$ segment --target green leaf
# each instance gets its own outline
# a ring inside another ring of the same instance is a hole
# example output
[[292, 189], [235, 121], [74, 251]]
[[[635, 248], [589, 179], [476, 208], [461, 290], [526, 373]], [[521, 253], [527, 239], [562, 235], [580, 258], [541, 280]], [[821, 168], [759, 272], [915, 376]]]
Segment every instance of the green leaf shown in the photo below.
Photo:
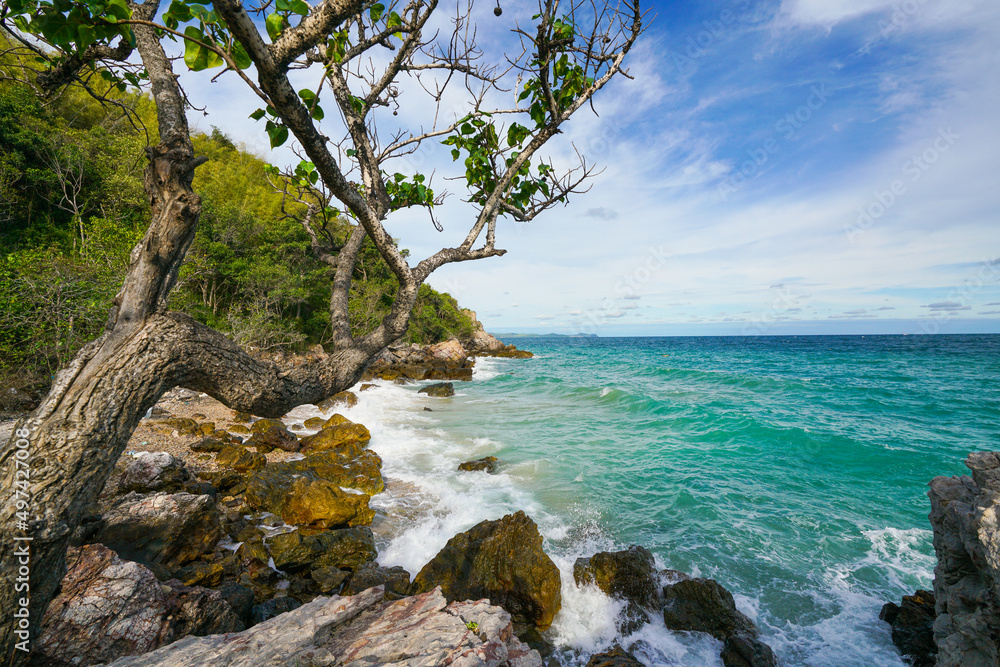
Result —
[[194, 71], [199, 71], [219, 66], [223, 64], [223, 60], [218, 54], [191, 40], [207, 41], [200, 28], [193, 26], [189, 26], [185, 29], [184, 34], [191, 39], [185, 40], [185, 50], [184, 59], [187, 66]]
[[265, 109], [258, 109], [249, 115], [250, 118], [258, 121], [266, 115]]
[[291, 12], [304, 16], [308, 15], [310, 11], [310, 8], [308, 4], [302, 0], [290, 0], [289, 4], [289, 8]]
[[95, 31], [92, 26], [82, 24], [77, 27], [77, 47], [81, 52], [85, 50], [96, 41]]
[[381, 17], [386, 7], [381, 3], [376, 3], [371, 6], [369, 11], [370, 17], [373, 23], [378, 21]]
[[275, 13], [267, 16], [265, 20], [265, 24], [266, 30], [272, 42], [277, 40], [285, 28], [289, 25], [284, 15]]
[[241, 70], [249, 68], [252, 64], [252, 60], [241, 43], [237, 42], [234, 42], [231, 52], [236, 65]]
[[269, 127], [265, 130], [269, 136], [272, 149], [280, 146], [285, 143], [289, 135], [288, 128], [283, 125], [276, 124], [269, 121], [268, 123]]

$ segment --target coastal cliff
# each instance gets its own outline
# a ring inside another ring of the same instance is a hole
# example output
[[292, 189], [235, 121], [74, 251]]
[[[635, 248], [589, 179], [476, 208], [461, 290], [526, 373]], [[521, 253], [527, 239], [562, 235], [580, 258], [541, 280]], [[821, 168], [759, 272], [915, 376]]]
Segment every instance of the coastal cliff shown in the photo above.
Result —
[[973, 452], [965, 461], [972, 475], [957, 477], [937, 477], [931, 481], [929, 495], [932, 509], [929, 517], [934, 533], [933, 542], [938, 561], [935, 569], [934, 588], [936, 612], [933, 628], [938, 667], [994, 667], [1000, 663], [1000, 600], [997, 596], [1000, 586], [1000, 520], [997, 513], [1000, 503], [1000, 452]]

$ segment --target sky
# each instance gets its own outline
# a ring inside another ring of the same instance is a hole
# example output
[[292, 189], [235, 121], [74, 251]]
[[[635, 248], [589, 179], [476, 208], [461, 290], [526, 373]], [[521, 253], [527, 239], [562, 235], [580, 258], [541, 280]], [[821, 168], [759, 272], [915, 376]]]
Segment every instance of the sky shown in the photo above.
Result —
[[[1000, 4], [994, 0], [735, 0], [718, 2], [657, 2], [647, 5], [647, 28], [627, 59], [631, 79], [620, 78], [598, 93], [593, 110], [582, 109], [545, 152], [560, 167], [578, 150], [600, 169], [587, 192], [525, 224], [501, 218], [496, 239], [506, 256], [442, 267], [428, 281], [475, 311], [489, 332], [593, 333], [600, 335], [727, 335], [1000, 332]], [[406, 211], [387, 220], [386, 227], [417, 259], [462, 241], [476, 212], [462, 200], [447, 147], [432, 142], [393, 169], [435, 174], [434, 187], [454, 192], [437, 214], [445, 230], [436, 232], [425, 211]], [[185, 73], [181, 79], [193, 103], [206, 109], [189, 116], [198, 129], [217, 126], [276, 165], [296, 161], [287, 149], [270, 151], [261, 126], [244, 117], [259, 105], [246, 86], [230, 74], [211, 84], [205, 73]], [[488, 3], [476, 8], [478, 36], [488, 58], [513, 47], [509, 30], [538, 10], [528, 0], [500, 0], [504, 15], [495, 18]], [[395, 116], [380, 119], [413, 128], [427, 122], [434, 108], [404, 81], [404, 103]], [[341, 132], [330, 112], [322, 130], [334, 136]], [[463, 100], [446, 96], [446, 111], [461, 111]]]

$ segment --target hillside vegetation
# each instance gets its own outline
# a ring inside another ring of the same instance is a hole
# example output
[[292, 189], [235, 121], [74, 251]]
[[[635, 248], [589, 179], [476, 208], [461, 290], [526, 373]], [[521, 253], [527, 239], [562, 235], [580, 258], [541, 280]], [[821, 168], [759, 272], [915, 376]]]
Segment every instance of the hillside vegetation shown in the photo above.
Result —
[[[142, 186], [146, 145], [156, 142], [155, 108], [144, 95], [112, 91], [109, 103], [99, 104], [80, 88], [70, 89], [54, 100], [39, 100], [29, 86], [0, 79], [0, 387], [44, 391], [56, 370], [101, 331], [129, 260], [129, 254], [146, 229], [150, 215]], [[234, 144], [224, 132], [213, 127], [211, 133], [194, 135], [196, 153], [210, 158], [196, 173], [194, 188], [203, 198], [203, 210], [196, 237], [169, 305], [223, 331], [245, 347], [261, 349], [300, 349], [328, 341], [331, 268], [312, 257], [308, 236], [295, 217], [302, 211], [286, 204], [265, 176], [266, 161]], [[389, 310], [397, 282], [373, 247], [366, 248], [357, 266], [350, 311], [354, 332], [371, 330]], [[452, 297], [423, 285], [405, 338], [407, 342], [429, 343], [471, 333], [472, 323]], [[108, 88], [95, 73], [92, 87]]]

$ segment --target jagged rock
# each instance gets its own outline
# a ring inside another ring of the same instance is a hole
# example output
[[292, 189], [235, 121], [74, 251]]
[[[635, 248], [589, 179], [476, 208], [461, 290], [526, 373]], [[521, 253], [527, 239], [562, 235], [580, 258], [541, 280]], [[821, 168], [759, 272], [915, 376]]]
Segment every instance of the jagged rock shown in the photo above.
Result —
[[363, 591], [376, 586], [384, 586], [387, 598], [398, 599], [407, 596], [411, 583], [410, 573], [400, 566], [388, 567], [381, 566], [374, 562], [370, 562], [365, 564], [353, 573], [348, 584], [343, 591], [342, 595], [355, 595]]
[[378, 387], [377, 386], [377, 385], [369, 383], [363, 383], [359, 388], [359, 392], [367, 391], [367, 390]]
[[49, 606], [43, 619], [35, 651], [51, 665], [91, 665], [125, 656], [143, 653], [188, 635], [202, 635], [242, 631], [245, 627], [219, 592], [199, 587], [187, 587], [174, 580], [162, 586], [148, 569], [135, 562], [124, 561], [104, 545], [96, 544], [77, 549], [72, 548], [67, 551], [67, 570], [58, 595]]
[[100, 544], [68, 549], [66, 560], [67, 570], [60, 591], [47, 608], [35, 648], [36, 652], [57, 664], [78, 665], [110, 661], [123, 656], [145, 653], [158, 647], [162, 643], [163, 621], [167, 607], [159, 583], [149, 570], [136, 563], [122, 560], [111, 550]]
[[610, 650], [603, 653], [592, 655], [585, 667], [641, 667], [644, 665], [631, 654], [620, 646], [616, 645]]
[[468, 353], [462, 345], [456, 340], [450, 340], [432, 345], [427, 348], [427, 352], [436, 359], [454, 362], [461, 362], [468, 357]]
[[490, 334], [480, 329], [473, 332], [466, 342], [466, 346], [472, 354], [477, 354], [482, 355], [493, 352], [498, 352], [504, 348], [504, 344], [499, 340]]
[[343, 585], [353, 574], [349, 571], [332, 566], [323, 566], [311, 570], [310, 576], [317, 586], [320, 591], [324, 594], [339, 594]]
[[223, 534], [219, 512], [212, 498], [205, 495], [197, 496], [185, 493], [141, 496], [133, 492], [123, 497], [103, 515], [101, 527], [94, 536], [94, 540], [112, 549], [124, 558], [146, 564], [156, 564], [168, 567], [181, 566], [212, 550]]
[[157, 491], [178, 491], [190, 477], [183, 460], [175, 457], [166, 452], [139, 452], [125, 470], [119, 485], [119, 492], [123, 493], [131, 491], [142, 493]]
[[490, 474], [496, 474], [498, 467], [498, 459], [493, 456], [488, 456], [480, 459], [461, 463], [458, 467], [458, 471], [484, 471]]
[[578, 558], [574, 566], [574, 579], [577, 585], [594, 584], [608, 595], [627, 602], [620, 625], [622, 632], [629, 635], [650, 620], [645, 610], [652, 610], [660, 607], [659, 580], [652, 553], [640, 546], [634, 545], [625, 550], [616, 552], [600, 552], [589, 558]]
[[933, 542], [938, 561], [935, 570], [934, 587], [936, 616], [933, 626], [937, 653], [936, 664], [940, 667], [975, 667], [1000, 664], [1000, 601], [994, 592], [1000, 588], [1000, 464], [1000, 452], [974, 452], [964, 461], [972, 476], [934, 478], [930, 484], [931, 513], [929, 517], [933, 530]]
[[350, 424], [355, 423], [339, 413], [335, 413], [330, 417], [323, 422], [323, 427], [329, 427], [336, 426], [342, 424]]
[[372, 531], [366, 526], [316, 532], [305, 532], [300, 530], [273, 536], [264, 541], [277, 569], [289, 572], [298, 572], [308, 568], [316, 568], [328, 566], [355, 571], [365, 563], [374, 560], [377, 556]]
[[197, 477], [205, 480], [220, 492], [232, 494], [241, 493], [245, 485], [245, 480], [244, 476], [234, 470], [230, 470], [212, 471], [200, 471], [196, 473]]
[[239, 473], [252, 473], [262, 469], [266, 466], [267, 460], [264, 454], [257, 452], [252, 452], [242, 446], [226, 446], [216, 454], [215, 463], [221, 467], [230, 468]]
[[187, 586], [195, 586], [214, 587], [220, 585], [225, 575], [225, 570], [223, 565], [219, 562], [195, 561], [190, 564], [178, 569], [173, 572], [173, 576], [183, 584]]
[[374, 517], [374, 511], [369, 506], [369, 496], [365, 494], [347, 493], [331, 481], [300, 476], [293, 479], [283, 503], [281, 515], [285, 522], [292, 525], [316, 528], [329, 528], [346, 526], [369, 525]]
[[251, 612], [251, 624], [256, 625], [277, 616], [301, 607], [302, 603], [291, 597], [284, 596], [277, 597], [254, 606]]
[[664, 602], [663, 613], [665, 625], [672, 630], [705, 632], [724, 642], [722, 657], [725, 667], [772, 667], [778, 664], [776, 657], [768, 646], [759, 640], [759, 632], [753, 621], [737, 610], [732, 594], [713, 579], [691, 578], [663, 587]]
[[342, 405], [348, 407], [352, 407], [357, 405], [358, 400], [356, 395], [350, 391], [341, 391], [323, 400], [316, 404], [319, 409], [325, 412]]
[[891, 602], [884, 605], [879, 615], [880, 619], [888, 623], [892, 628], [892, 640], [903, 655], [908, 657], [914, 667], [932, 667], [935, 663], [936, 647], [934, 643], [933, 630], [935, 615], [935, 598], [933, 593], [925, 590], [917, 590], [913, 596], [903, 596], [901, 606]]
[[345, 455], [335, 451], [325, 450], [307, 454], [304, 458], [278, 465], [285, 466], [293, 474], [314, 475], [321, 479], [329, 480], [342, 487], [356, 489], [370, 495], [383, 491], [385, 487], [381, 471], [383, 463], [378, 454], [370, 450], [364, 450], [356, 456]]
[[198, 587], [189, 587], [176, 580], [170, 580], [161, 586], [167, 608], [167, 620], [169, 630], [165, 635], [164, 644], [188, 636], [201, 636], [242, 631], [246, 628], [231, 606], [219, 591]]
[[307, 419], [303, 422], [303, 426], [307, 429], [314, 430], [320, 429], [324, 424], [325, 420], [320, 417], [314, 417]]
[[229, 604], [236, 615], [247, 628], [251, 625], [251, 615], [254, 604], [254, 596], [252, 591], [247, 587], [232, 582], [221, 585], [218, 590], [223, 597]]
[[370, 432], [364, 425], [350, 422], [326, 426], [317, 433], [302, 439], [301, 444], [301, 451], [334, 450], [352, 456], [358, 456], [367, 445], [371, 438]]
[[522, 644], [513, 634], [509, 614], [483, 601], [448, 605], [438, 590], [388, 603], [383, 602], [383, 588], [377, 587], [354, 596], [321, 598], [255, 626], [240, 634], [186, 639], [148, 654], [116, 661], [108, 667], [275, 667], [283, 666], [312, 667], [335, 665], [393, 665], [397, 667], [435, 667], [441, 665], [460, 667], [541, 667], [540, 657]]
[[454, 396], [454, 388], [452, 382], [442, 382], [422, 387], [417, 393], [423, 393], [433, 397], [447, 397]]
[[542, 549], [542, 538], [535, 524], [522, 510], [495, 521], [484, 521], [470, 529], [451, 538], [446, 545], [415, 577], [411, 592], [416, 593], [429, 591], [439, 585], [449, 601], [488, 598], [508, 611], [517, 622], [529, 623], [543, 630], [548, 628], [561, 605], [560, 575], [556, 566]]

